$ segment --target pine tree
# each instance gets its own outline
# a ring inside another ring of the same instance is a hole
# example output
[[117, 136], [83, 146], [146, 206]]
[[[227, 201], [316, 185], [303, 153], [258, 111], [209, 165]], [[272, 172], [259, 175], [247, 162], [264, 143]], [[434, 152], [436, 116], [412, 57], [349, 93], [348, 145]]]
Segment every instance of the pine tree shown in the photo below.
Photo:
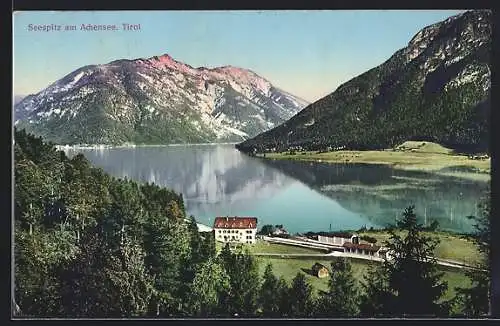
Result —
[[355, 317], [359, 312], [359, 295], [357, 286], [352, 271], [351, 265], [347, 259], [343, 258], [336, 258], [331, 264], [331, 270], [328, 288], [328, 292], [321, 292], [317, 305], [317, 312], [315, 315], [323, 317]]
[[112, 252], [98, 232], [92, 232], [89, 231], [82, 234], [79, 247], [80, 251], [77, 257], [71, 261], [61, 266], [57, 273], [58, 276], [61, 280], [61, 294], [62, 310], [61, 315], [65, 317], [84, 318], [121, 317], [120, 310], [116, 302], [118, 300], [119, 293], [115, 287], [110, 286], [110, 280], [105, 271], [110, 268], [112, 269], [117, 267]]
[[191, 251], [190, 259], [190, 263], [194, 268], [198, 264], [206, 260], [206, 258], [202, 250], [202, 239], [194, 216], [190, 216], [187, 230], [188, 229]]
[[219, 255], [221, 262], [230, 278], [230, 292], [223, 295], [225, 301], [228, 314], [232, 316], [236, 314], [239, 316], [255, 316], [257, 309], [257, 301], [259, 289], [259, 282], [258, 264], [256, 260], [248, 251], [232, 253], [229, 248], [227, 243]]
[[263, 279], [260, 290], [259, 295], [259, 304], [262, 310], [262, 315], [265, 317], [279, 317], [279, 301], [276, 297], [278, 293], [278, 280], [273, 273], [271, 264], [268, 264], [264, 272]]
[[434, 250], [439, 241], [423, 234], [424, 227], [417, 222], [417, 218], [414, 212], [414, 207], [410, 206], [405, 211], [402, 218], [395, 224], [404, 234], [400, 235], [395, 229], [389, 230], [390, 238], [386, 245], [392, 258], [384, 262], [385, 270], [387, 274], [389, 286], [396, 295], [392, 308], [393, 315], [400, 316], [442, 316], [450, 313], [448, 304], [439, 302], [447, 288], [447, 283], [442, 280], [443, 272], [439, 272], [434, 257], [433, 259]]
[[230, 280], [224, 268], [221, 266], [216, 258], [212, 257], [207, 261], [201, 264], [194, 278], [189, 294], [190, 310], [193, 315], [200, 317], [208, 317], [216, 315], [217, 311], [225, 308], [222, 304], [222, 298], [223, 294], [229, 292], [230, 284]]
[[54, 272], [59, 262], [53, 253], [54, 249], [58, 249], [54, 244], [53, 240], [39, 230], [36, 230], [30, 234], [26, 231], [21, 229], [17, 221], [15, 231], [14, 263], [15, 275], [15, 299], [25, 315], [39, 317], [52, 317], [58, 314], [59, 310], [60, 295], [58, 290], [59, 286], [59, 281]]
[[155, 301], [150, 310], [154, 315], [163, 316], [172, 316], [178, 313], [182, 309], [182, 298], [179, 293], [183, 291], [182, 282], [183, 261], [190, 255], [189, 240], [187, 236], [187, 228], [183, 221], [167, 219], [163, 216], [151, 216], [148, 224], [146, 228], [144, 243], [146, 254], [146, 265], [151, 275], [155, 276], [155, 288], [157, 291], [157, 296], [152, 300]]
[[300, 272], [298, 272], [292, 281], [292, 284], [289, 293], [290, 302], [289, 313], [289, 317], [302, 317], [302, 318], [310, 316], [312, 309], [312, 287], [307, 281], [304, 274]]
[[291, 299], [289, 295], [290, 293], [290, 289], [286, 280], [282, 277], [281, 276], [277, 284], [276, 296], [276, 300], [278, 305], [278, 310], [281, 317], [286, 317], [290, 316], [290, 301]]
[[191, 215], [186, 228], [188, 233], [187, 236], [190, 249], [188, 255], [184, 256], [181, 262], [181, 272], [180, 272], [182, 283], [179, 290], [179, 298], [182, 302], [182, 314], [188, 315], [190, 309], [187, 305], [189, 301], [190, 288], [195, 277], [196, 272], [203, 263], [207, 261], [209, 257], [206, 257], [202, 246], [202, 238], [198, 230], [198, 227], [194, 217]]
[[105, 268], [109, 280], [110, 286], [115, 288], [118, 293], [119, 293], [114, 304], [119, 310], [121, 317], [143, 317], [147, 315], [150, 302], [155, 292], [154, 285], [154, 278], [150, 276], [144, 264], [145, 254], [140, 246], [129, 238], [125, 237], [116, 256], [109, 257], [110, 261], [109, 266]]
[[388, 279], [383, 265], [376, 265], [372, 263], [368, 267], [367, 273], [365, 275], [362, 283], [363, 293], [361, 296], [360, 305], [360, 313], [362, 316], [371, 318], [376, 317], [391, 316], [395, 296], [393, 292], [389, 287]]
[[215, 257], [216, 253], [216, 246], [214, 230], [210, 232], [203, 232], [202, 235], [201, 254], [205, 261], [212, 257]]
[[471, 282], [471, 288], [457, 288], [457, 300], [461, 307], [462, 312], [468, 317], [477, 317], [491, 313], [490, 310], [490, 288], [491, 284], [490, 277], [491, 270], [490, 259], [491, 230], [490, 227], [490, 205], [489, 200], [485, 198], [480, 202], [481, 214], [478, 216], [471, 216], [470, 218], [476, 221], [475, 226], [474, 241], [481, 255], [478, 263], [475, 269], [465, 271]]

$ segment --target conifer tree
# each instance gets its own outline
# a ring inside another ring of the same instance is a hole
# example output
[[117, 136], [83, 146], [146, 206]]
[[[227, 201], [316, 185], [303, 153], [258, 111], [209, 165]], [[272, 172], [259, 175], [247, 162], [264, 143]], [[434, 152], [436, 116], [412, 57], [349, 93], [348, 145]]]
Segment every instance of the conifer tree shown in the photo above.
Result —
[[289, 293], [290, 302], [289, 313], [290, 317], [300, 318], [309, 317], [312, 311], [312, 287], [307, 281], [305, 277], [304, 273], [298, 272], [292, 281], [291, 287]]
[[178, 296], [182, 289], [182, 272], [183, 262], [189, 254], [189, 240], [187, 236], [187, 228], [183, 221], [167, 219], [163, 216], [151, 216], [148, 224], [146, 228], [146, 235], [144, 240], [144, 244], [146, 253], [146, 266], [148, 266], [149, 271], [155, 278], [155, 287], [158, 292], [154, 300], [156, 303], [152, 313], [161, 316], [172, 316], [182, 309], [182, 297]]
[[475, 269], [465, 271], [471, 282], [471, 287], [467, 288], [457, 288], [457, 300], [461, 307], [462, 313], [468, 317], [472, 317], [477, 318], [491, 313], [490, 300], [491, 273], [490, 252], [491, 237], [490, 220], [490, 204], [489, 199], [485, 198], [480, 202], [481, 215], [469, 217], [475, 221], [474, 227], [475, 231], [473, 235], [474, 241], [480, 254], [480, 258]]
[[392, 258], [384, 262], [384, 269], [387, 274], [389, 286], [396, 295], [396, 299], [392, 303], [392, 311], [394, 316], [443, 316], [449, 313], [449, 304], [440, 302], [448, 284], [442, 278], [444, 273], [438, 271], [434, 256], [434, 250], [439, 241], [423, 234], [424, 227], [417, 222], [417, 218], [414, 212], [414, 206], [410, 206], [405, 211], [402, 218], [396, 222], [397, 229], [390, 229], [390, 238], [386, 245]]
[[351, 265], [346, 258], [336, 258], [331, 264], [331, 268], [330, 277], [328, 285], [328, 291], [321, 293], [317, 303], [316, 311], [316, 315], [322, 317], [355, 317], [359, 312], [359, 295], [357, 285], [353, 275]]
[[278, 280], [273, 273], [271, 264], [268, 264], [265, 269], [261, 286], [259, 294], [259, 304], [262, 310], [262, 315], [265, 317], [279, 317], [279, 301], [277, 297], [278, 293]]
[[190, 289], [189, 295], [187, 299], [190, 303], [190, 310], [193, 315], [199, 317], [212, 317], [216, 315], [218, 311], [225, 308], [222, 304], [223, 294], [229, 292], [230, 280], [224, 268], [223, 268], [215, 257], [211, 257], [208, 261], [202, 263], [197, 271]]
[[390, 316], [392, 312], [392, 308], [395, 297], [393, 291], [389, 288], [387, 275], [384, 266], [377, 263], [371, 263], [368, 268], [367, 272], [364, 276], [364, 279], [361, 284], [363, 293], [360, 299], [360, 315], [368, 318]]
[[234, 253], [229, 249], [229, 245], [226, 244], [219, 256], [221, 262], [230, 278], [230, 292], [224, 295], [225, 301], [227, 305], [228, 314], [231, 316], [237, 315], [250, 317], [255, 315], [257, 310], [257, 302], [260, 280], [259, 282], [258, 264], [255, 258], [247, 251]]
[[278, 310], [281, 317], [286, 317], [290, 316], [290, 289], [288, 284], [284, 278], [280, 277], [277, 284], [276, 299], [278, 306]]

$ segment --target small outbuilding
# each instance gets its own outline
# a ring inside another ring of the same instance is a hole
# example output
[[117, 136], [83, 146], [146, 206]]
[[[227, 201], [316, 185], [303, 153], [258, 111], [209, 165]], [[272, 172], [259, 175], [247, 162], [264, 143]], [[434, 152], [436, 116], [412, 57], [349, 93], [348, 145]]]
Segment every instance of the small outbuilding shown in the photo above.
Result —
[[312, 267], [312, 273], [319, 278], [329, 277], [329, 271], [327, 267], [319, 263], [315, 263]]

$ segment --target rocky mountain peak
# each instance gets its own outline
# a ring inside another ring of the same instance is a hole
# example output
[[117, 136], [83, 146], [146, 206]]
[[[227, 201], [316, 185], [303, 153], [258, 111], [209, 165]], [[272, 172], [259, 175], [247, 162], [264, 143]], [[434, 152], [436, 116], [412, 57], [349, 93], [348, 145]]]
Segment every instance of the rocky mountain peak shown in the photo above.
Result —
[[[249, 70], [230, 66], [214, 68], [196, 68], [175, 59], [169, 53], [144, 59], [116, 60], [106, 64], [85, 66], [65, 76], [40, 92], [19, 102], [15, 107], [16, 124], [57, 143], [89, 143], [98, 144], [121, 143], [167, 143], [232, 141], [246, 139], [281, 123], [301, 110], [308, 103], [278, 88], [264, 78]], [[80, 126], [85, 126], [87, 133]]]

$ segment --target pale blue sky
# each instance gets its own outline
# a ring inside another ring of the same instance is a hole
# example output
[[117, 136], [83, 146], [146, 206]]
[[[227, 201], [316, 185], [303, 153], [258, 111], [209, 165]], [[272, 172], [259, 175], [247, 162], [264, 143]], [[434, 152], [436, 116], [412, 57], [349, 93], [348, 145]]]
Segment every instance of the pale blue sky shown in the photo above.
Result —
[[[340, 11], [152, 11], [48, 12], [18, 12], [14, 14], [14, 93], [24, 95], [37, 92], [81, 66], [92, 64], [101, 64], [123, 58], [129, 59], [150, 57], [167, 53], [176, 59], [196, 67], [230, 65], [251, 69], [283, 89], [310, 101], [316, 100], [332, 91], [342, 83], [385, 61], [396, 51], [404, 46], [422, 28], [463, 11], [459, 10], [344, 10]], [[81, 24], [118, 24], [122, 23], [141, 24], [141, 31], [108, 31], [88, 32], [79, 30]], [[42, 32], [28, 31], [28, 24], [74, 24], [78, 26], [78, 31], [62, 31]]]

